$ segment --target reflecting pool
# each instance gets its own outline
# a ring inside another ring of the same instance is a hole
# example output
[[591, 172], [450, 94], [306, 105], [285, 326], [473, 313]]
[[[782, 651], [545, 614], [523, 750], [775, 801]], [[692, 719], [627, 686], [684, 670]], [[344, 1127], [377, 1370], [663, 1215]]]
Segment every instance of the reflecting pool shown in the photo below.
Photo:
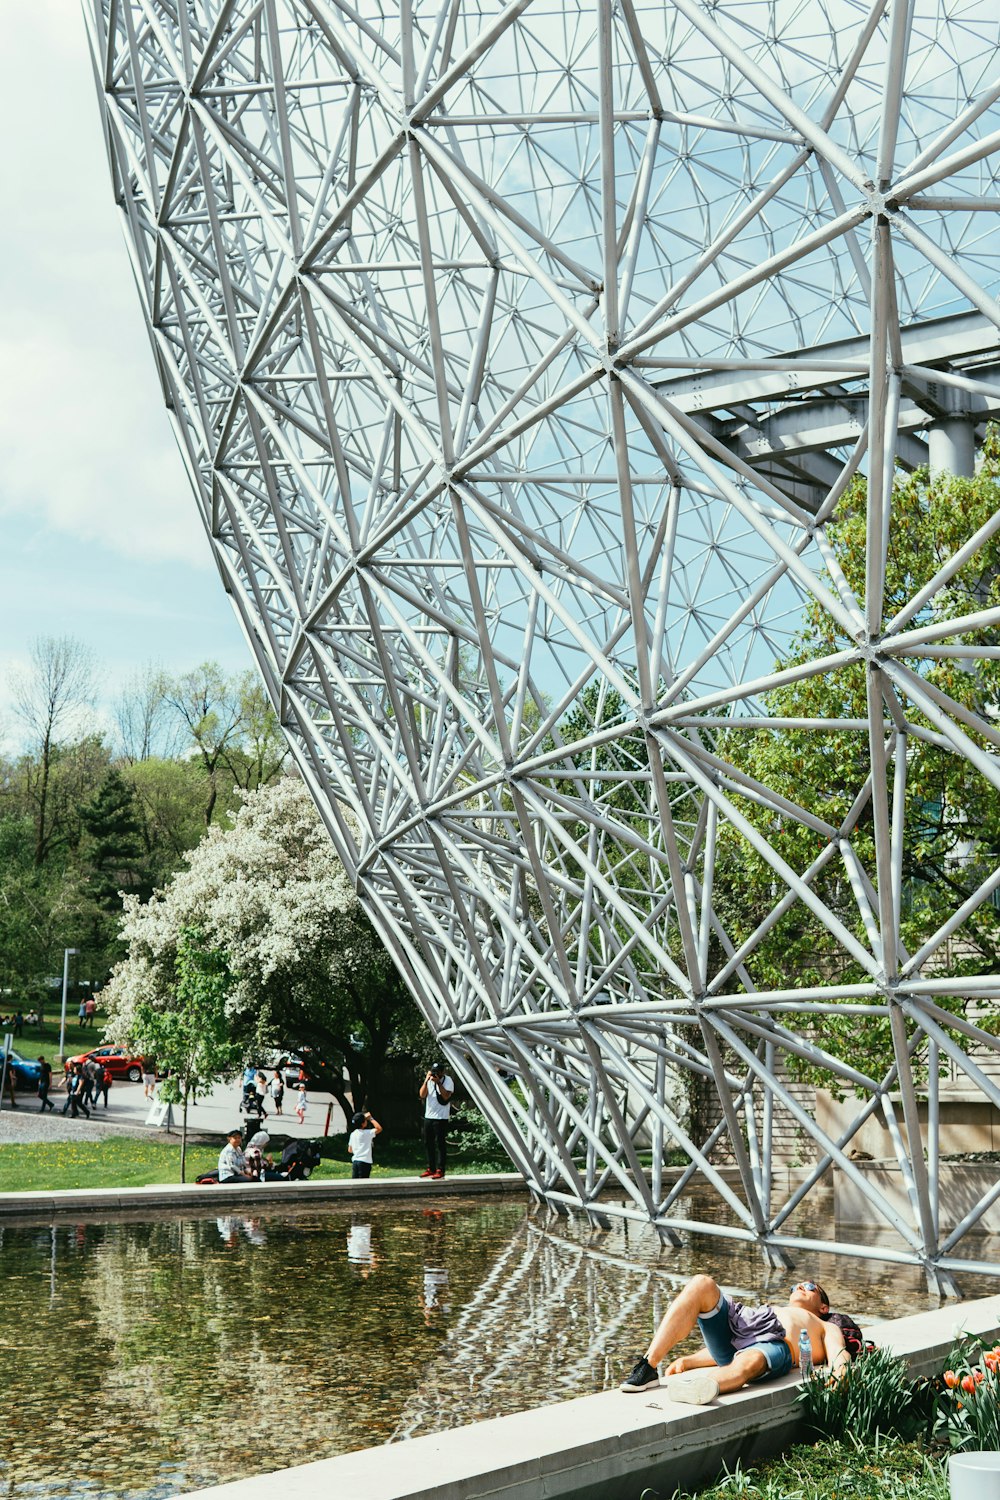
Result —
[[[441, 1207], [377, 1205], [233, 1215], [28, 1225], [0, 1229], [0, 1336], [4, 1366], [0, 1495], [38, 1500], [147, 1500], [614, 1386], [645, 1344], [674, 1286], [696, 1270], [710, 1270], [727, 1285], [754, 1297], [781, 1298], [789, 1277], [767, 1277], [753, 1248], [696, 1240], [662, 1252], [651, 1232], [619, 1224], [603, 1234], [582, 1221], [557, 1219], [507, 1198], [441, 1200]], [[820, 1255], [799, 1266], [819, 1276], [838, 1304], [870, 1315], [891, 1315], [935, 1305], [917, 1271]], [[966, 1296], [993, 1293], [997, 1283], [966, 1279]]]

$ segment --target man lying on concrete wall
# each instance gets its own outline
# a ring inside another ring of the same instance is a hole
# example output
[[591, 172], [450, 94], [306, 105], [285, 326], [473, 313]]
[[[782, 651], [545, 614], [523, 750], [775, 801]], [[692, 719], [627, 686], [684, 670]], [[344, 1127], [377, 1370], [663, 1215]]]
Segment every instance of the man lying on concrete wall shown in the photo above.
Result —
[[666, 1368], [666, 1388], [670, 1399], [696, 1405], [707, 1405], [718, 1397], [752, 1383], [780, 1377], [799, 1365], [800, 1334], [807, 1332], [814, 1365], [828, 1364], [833, 1378], [839, 1380], [851, 1360], [840, 1328], [823, 1320], [830, 1310], [824, 1289], [815, 1281], [801, 1281], [792, 1288], [787, 1305], [749, 1308], [725, 1295], [709, 1275], [696, 1275], [670, 1304], [646, 1352], [620, 1387], [631, 1394], [659, 1386], [658, 1366], [676, 1345], [689, 1336], [697, 1324], [706, 1348], [673, 1360]]

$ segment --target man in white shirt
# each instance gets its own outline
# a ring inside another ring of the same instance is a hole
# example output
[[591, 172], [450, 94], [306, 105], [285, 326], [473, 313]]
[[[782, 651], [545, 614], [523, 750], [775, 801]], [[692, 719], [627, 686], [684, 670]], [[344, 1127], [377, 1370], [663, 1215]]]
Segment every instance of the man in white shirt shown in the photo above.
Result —
[[437, 1061], [429, 1069], [419, 1091], [419, 1096], [425, 1103], [424, 1129], [428, 1166], [419, 1176], [438, 1180], [444, 1178], [446, 1169], [446, 1141], [454, 1084], [452, 1078], [448, 1075], [443, 1061]]
[[218, 1164], [219, 1184], [230, 1182], [251, 1182], [255, 1181], [248, 1168], [248, 1164], [242, 1148], [242, 1132], [238, 1127], [227, 1133], [227, 1143], [220, 1153]]

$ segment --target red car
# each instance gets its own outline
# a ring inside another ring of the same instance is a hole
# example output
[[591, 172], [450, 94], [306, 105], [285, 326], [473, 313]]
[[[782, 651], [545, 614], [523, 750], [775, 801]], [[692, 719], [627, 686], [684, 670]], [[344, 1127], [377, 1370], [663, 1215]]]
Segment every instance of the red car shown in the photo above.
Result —
[[121, 1047], [110, 1045], [106, 1045], [67, 1059], [63, 1068], [67, 1073], [71, 1066], [77, 1063], [82, 1064], [93, 1057], [109, 1069], [113, 1079], [126, 1079], [135, 1082], [141, 1081], [144, 1065], [144, 1059]]

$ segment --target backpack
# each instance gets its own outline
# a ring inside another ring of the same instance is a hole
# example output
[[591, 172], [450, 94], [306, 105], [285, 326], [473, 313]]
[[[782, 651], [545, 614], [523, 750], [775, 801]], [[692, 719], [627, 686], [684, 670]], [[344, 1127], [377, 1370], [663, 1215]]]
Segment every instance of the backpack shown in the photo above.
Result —
[[875, 1349], [875, 1344], [865, 1338], [862, 1330], [852, 1317], [844, 1313], [830, 1312], [822, 1320], [839, 1328], [843, 1334], [845, 1347], [852, 1360]]

